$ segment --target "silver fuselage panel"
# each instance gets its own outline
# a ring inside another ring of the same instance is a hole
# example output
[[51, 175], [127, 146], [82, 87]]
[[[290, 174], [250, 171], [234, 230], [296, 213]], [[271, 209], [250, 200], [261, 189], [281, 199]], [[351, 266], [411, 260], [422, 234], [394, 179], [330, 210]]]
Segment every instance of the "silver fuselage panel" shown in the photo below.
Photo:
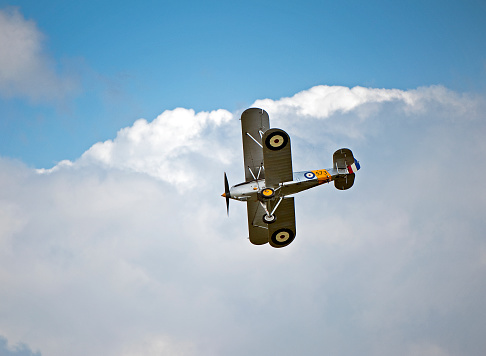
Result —
[[[342, 173], [334, 169], [329, 169], [328, 172], [332, 173], [330, 177], [327, 181], [320, 180], [316, 175], [312, 173], [317, 171], [311, 171], [293, 172], [293, 179], [294, 180], [282, 183], [275, 189], [275, 197], [283, 197], [297, 193], [314, 187], [321, 184], [330, 182]], [[265, 179], [260, 179], [257, 181], [253, 180], [253, 181], [238, 184], [230, 188], [230, 197], [233, 199], [242, 201], [253, 200], [258, 200], [258, 192], [266, 188]]]

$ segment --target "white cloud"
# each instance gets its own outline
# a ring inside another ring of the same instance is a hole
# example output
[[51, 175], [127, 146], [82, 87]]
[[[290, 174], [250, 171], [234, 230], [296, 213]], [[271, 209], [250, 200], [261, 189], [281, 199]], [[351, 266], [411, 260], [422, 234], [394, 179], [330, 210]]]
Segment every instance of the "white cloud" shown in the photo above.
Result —
[[239, 116], [223, 110], [200, 114], [186, 108], [167, 111], [151, 122], [141, 120], [119, 131], [115, 139], [94, 145], [79, 159], [40, 174], [9, 160], [0, 160], [0, 333], [12, 343], [23, 342], [44, 355], [88, 355], [178, 354], [183, 355], [311, 354], [436, 355], [481, 355], [486, 345], [481, 333], [486, 323], [480, 312], [485, 309], [484, 216], [486, 196], [481, 188], [485, 170], [479, 162], [486, 153], [484, 98], [474, 98], [437, 87], [406, 91], [381, 89], [317, 87], [291, 98], [256, 103], [269, 111], [272, 126], [282, 127], [291, 135], [294, 169], [323, 168], [331, 162], [333, 149], [349, 145], [363, 165], [352, 190], [343, 192], [326, 185], [296, 196], [297, 239], [284, 250], [252, 245], [247, 241], [245, 204], [232, 203], [230, 219], [225, 217], [222, 172], [226, 170], [233, 184], [243, 177]]
[[390, 101], [403, 101], [408, 104], [412, 103], [413, 99], [413, 93], [396, 89], [380, 89], [357, 87], [352, 88], [336, 86], [319, 85], [296, 94], [292, 97], [285, 98], [275, 101], [270, 99], [258, 100], [254, 103], [254, 107], [266, 107], [269, 113], [278, 113], [319, 118], [326, 118], [337, 112], [347, 112], [356, 108], [364, 104], [379, 103]]
[[137, 120], [132, 126], [120, 130], [115, 139], [96, 144], [83, 154], [78, 164], [83, 165], [101, 164], [105, 167], [110, 167], [129, 170], [148, 174], [153, 177], [175, 184], [182, 188], [197, 185], [199, 174], [204, 170], [204, 166], [199, 165], [195, 157], [205, 160], [227, 161], [231, 155], [223, 145], [224, 137], [218, 137], [214, 134], [220, 126], [228, 123], [233, 117], [231, 113], [225, 110], [220, 110], [196, 113], [192, 110], [178, 108], [174, 110], [166, 111], [149, 123], [144, 119]]
[[36, 102], [58, 100], [63, 98], [75, 88], [75, 81], [68, 76], [61, 75], [57, 72], [55, 63], [45, 51], [45, 37], [39, 30], [33, 21], [25, 19], [17, 9], [12, 8], [5, 10], [0, 10], [0, 95], [7, 98], [14, 97], [26, 97]]
[[[454, 108], [469, 112], [475, 104], [474, 100], [466, 95], [460, 95], [442, 86], [423, 87], [413, 90], [366, 88], [357, 86], [352, 88], [337, 86], [320, 85], [298, 93], [291, 97], [281, 99], [276, 101], [269, 99], [257, 100], [252, 106], [263, 107], [271, 114], [292, 115], [299, 117], [327, 118], [336, 113], [346, 113], [366, 105], [393, 102], [403, 105], [402, 110], [415, 113], [430, 109], [430, 104], [435, 103], [443, 109]], [[369, 116], [369, 112], [356, 112], [360, 116], [364, 115]]]

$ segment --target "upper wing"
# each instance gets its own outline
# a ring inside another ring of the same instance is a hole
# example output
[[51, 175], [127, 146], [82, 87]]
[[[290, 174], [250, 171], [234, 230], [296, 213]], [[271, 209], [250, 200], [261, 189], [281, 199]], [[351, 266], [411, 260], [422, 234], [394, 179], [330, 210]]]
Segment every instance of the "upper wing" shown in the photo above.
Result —
[[280, 183], [293, 180], [290, 138], [286, 132], [280, 129], [270, 129], [265, 132], [262, 139], [263, 141], [263, 156], [265, 171], [265, 183], [266, 187], [277, 188]]
[[[244, 111], [241, 116], [242, 136], [244, 157], [245, 173], [245, 180], [246, 182], [254, 180], [254, 179], [248, 168], [250, 168], [256, 176], [263, 165], [262, 136], [265, 131], [269, 129], [269, 117], [266, 111], [258, 108], [251, 108]], [[262, 169], [259, 178], [264, 178], [265, 176], [263, 169]]]

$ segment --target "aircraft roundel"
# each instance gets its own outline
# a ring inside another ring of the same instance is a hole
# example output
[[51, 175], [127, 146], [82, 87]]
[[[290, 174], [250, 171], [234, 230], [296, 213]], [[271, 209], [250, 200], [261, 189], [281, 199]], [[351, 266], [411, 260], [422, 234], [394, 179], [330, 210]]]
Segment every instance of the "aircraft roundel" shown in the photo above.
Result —
[[267, 148], [274, 151], [279, 150], [285, 147], [288, 142], [288, 137], [284, 132], [280, 131], [276, 131], [271, 134], [266, 138], [265, 143]]
[[307, 172], [304, 174], [305, 178], [309, 179], [313, 179], [317, 176], [314, 173], [309, 171], [310, 172]]
[[281, 228], [283, 229], [279, 229], [272, 234], [271, 239], [274, 244], [281, 247], [285, 246], [291, 243], [295, 237], [294, 232], [291, 230], [287, 228]]

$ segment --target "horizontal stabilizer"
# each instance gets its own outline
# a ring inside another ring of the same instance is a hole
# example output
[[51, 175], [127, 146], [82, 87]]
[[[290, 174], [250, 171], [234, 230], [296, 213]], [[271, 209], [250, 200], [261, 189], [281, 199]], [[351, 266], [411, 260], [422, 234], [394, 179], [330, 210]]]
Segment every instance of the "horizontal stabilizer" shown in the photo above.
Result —
[[335, 187], [339, 190], [346, 190], [352, 187], [354, 183], [355, 178], [355, 174], [351, 173], [346, 175], [335, 178], [334, 183]]
[[342, 190], [346, 190], [352, 187], [354, 183], [355, 178], [355, 174], [360, 168], [359, 162], [355, 159], [351, 150], [346, 148], [343, 148], [336, 151], [333, 155], [333, 169], [335, 172], [336, 176], [334, 179], [334, 184], [337, 189]]
[[349, 166], [353, 164], [355, 164], [355, 160], [351, 150], [346, 148], [344, 148], [337, 150], [333, 155], [333, 168], [340, 170], [345, 169]]

